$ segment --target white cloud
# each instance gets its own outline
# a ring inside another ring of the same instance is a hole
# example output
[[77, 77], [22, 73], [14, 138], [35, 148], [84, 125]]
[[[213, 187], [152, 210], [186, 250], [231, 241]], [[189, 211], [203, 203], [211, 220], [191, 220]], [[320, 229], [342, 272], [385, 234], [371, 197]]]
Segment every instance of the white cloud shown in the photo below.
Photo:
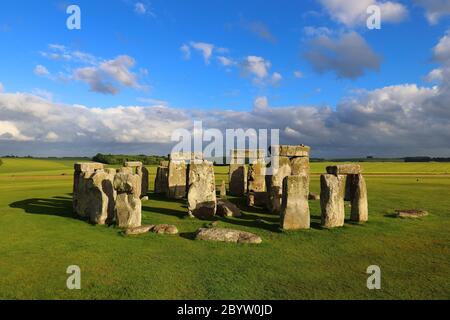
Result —
[[368, 17], [367, 8], [372, 5], [380, 6], [382, 23], [388, 22], [389, 23], [397, 23], [402, 21], [407, 17], [408, 13], [406, 6], [397, 2], [389, 1], [363, 0], [319, 0], [327, 13], [332, 19], [349, 27], [353, 27], [365, 25]]
[[[51, 79], [67, 82], [72, 81], [80, 81], [89, 85], [91, 91], [104, 94], [117, 94], [124, 87], [140, 90], [146, 90], [148, 86], [139, 83], [136, 73], [132, 71], [136, 64], [135, 59], [127, 55], [122, 55], [118, 56], [113, 59], [106, 60], [85, 52], [77, 51], [73, 51], [63, 45], [57, 44], [49, 44], [49, 52], [41, 52], [41, 55], [50, 59], [65, 62], [64, 72], [58, 72], [56, 76], [52, 76]], [[37, 65], [34, 71], [36, 75], [49, 75], [48, 69], [41, 65]], [[149, 72], [144, 68], [140, 68], [140, 74], [144, 76]]]
[[39, 76], [44, 76], [49, 75], [49, 72], [45, 66], [41, 65], [37, 65], [34, 69], [34, 73]]
[[433, 25], [438, 23], [440, 19], [446, 16], [450, 15], [450, 1], [446, 0], [414, 0], [415, 4], [419, 5], [425, 9], [425, 15], [429, 23]]
[[227, 67], [236, 65], [236, 62], [233, 60], [224, 56], [218, 56], [217, 58], [221, 65]]
[[147, 10], [146, 6], [142, 3], [141, 2], [137, 2], [136, 4], [135, 2], [135, 9], [134, 9], [136, 13], [141, 14], [146, 14]]
[[215, 46], [213, 44], [202, 42], [190, 42], [190, 46], [194, 49], [200, 52], [204, 58], [205, 64], [209, 64], [210, 57], [211, 57]]
[[0, 81], [0, 93], [3, 93], [4, 91], [4, 86]]
[[242, 68], [243, 72], [247, 74], [251, 74], [256, 77], [256, 79], [260, 80], [266, 78], [268, 75], [268, 70], [269, 70], [271, 66], [271, 62], [267, 61], [263, 58], [258, 56], [247, 56], [242, 63]]
[[53, 100], [53, 95], [52, 93], [48, 91], [43, 89], [36, 88], [31, 91], [32, 94], [42, 98], [49, 101]]
[[334, 32], [332, 30], [326, 27], [321, 27], [307, 26], [303, 28], [303, 31], [305, 35], [311, 37], [315, 37], [325, 35], [330, 35]]
[[302, 72], [298, 70], [297, 70], [293, 72], [294, 76], [294, 77], [299, 79], [304, 77], [304, 76], [303, 72]]
[[274, 72], [271, 77], [271, 81], [273, 85], [275, 85], [279, 84], [279, 83], [283, 78], [281, 74], [277, 72]]
[[320, 36], [314, 39], [309, 42], [307, 51], [304, 55], [306, 59], [310, 62], [315, 70], [320, 73], [331, 71], [336, 73], [339, 78], [349, 78], [354, 79], [363, 75], [366, 70], [371, 70], [378, 71], [381, 63], [381, 59], [369, 46], [362, 37], [355, 32], [341, 34], [338, 38], [333, 38], [326, 36]]
[[184, 59], [189, 60], [191, 57], [191, 52], [190, 48], [187, 44], [183, 44], [180, 48], [181, 52], [183, 53]]

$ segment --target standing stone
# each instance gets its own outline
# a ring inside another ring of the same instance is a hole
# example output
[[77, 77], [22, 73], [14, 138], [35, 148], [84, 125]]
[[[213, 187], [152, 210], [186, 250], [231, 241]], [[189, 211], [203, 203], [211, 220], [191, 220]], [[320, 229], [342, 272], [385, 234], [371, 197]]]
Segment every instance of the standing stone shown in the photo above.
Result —
[[84, 216], [84, 210], [79, 209], [81, 208], [79, 207], [84, 205], [79, 201], [83, 201], [86, 195], [86, 186], [87, 180], [96, 170], [100, 170], [104, 169], [104, 165], [101, 163], [75, 163], [74, 166], [73, 194], [73, 208], [74, 212], [81, 216]]
[[269, 196], [268, 203], [268, 208], [272, 214], [279, 214], [281, 211], [281, 204], [283, 189], [283, 182], [285, 177], [291, 175], [290, 161], [288, 157], [278, 157], [278, 164], [274, 164], [278, 166], [270, 177], [270, 188], [268, 191]]
[[219, 195], [221, 199], [226, 198], [227, 194], [226, 189], [226, 184], [224, 180], [223, 179], [219, 188]]
[[116, 223], [119, 228], [132, 228], [141, 226], [141, 210], [142, 206], [140, 198], [141, 192], [140, 186], [141, 182], [139, 176], [134, 174], [117, 173], [114, 178], [113, 186], [117, 193], [117, 197], [115, 203], [115, 213]]
[[183, 161], [174, 160], [169, 162], [168, 177], [168, 198], [173, 199], [181, 199], [186, 196], [187, 176], [187, 170], [186, 163]]
[[351, 215], [350, 220], [357, 222], [364, 222], [368, 221], [368, 204], [366, 183], [364, 177], [360, 174], [353, 176], [354, 186], [354, 192], [351, 197]]
[[154, 192], [157, 194], [167, 194], [168, 192], [168, 167], [164, 166], [158, 166], [157, 171], [155, 179]]
[[322, 215], [321, 223], [323, 227], [330, 228], [336, 227], [340, 227], [344, 225], [345, 215], [344, 199], [345, 185], [345, 176], [340, 175], [338, 176], [330, 174], [321, 175], [321, 190], [320, 199]]
[[212, 162], [204, 161], [201, 163], [191, 163], [189, 167], [189, 180], [190, 182], [188, 194], [188, 205], [189, 215], [202, 219], [213, 217], [216, 213], [216, 196], [215, 185], [214, 168]]
[[308, 182], [308, 177], [304, 175], [299, 175], [295, 176], [289, 176], [284, 179], [283, 190], [283, 196], [281, 212], [281, 228], [285, 230], [310, 229], [310, 215], [308, 197], [309, 193]]
[[247, 168], [245, 164], [237, 164], [231, 163], [229, 167], [229, 189], [230, 195], [235, 196], [244, 196], [247, 190]]
[[113, 183], [115, 175], [115, 172], [108, 170], [98, 170], [88, 179], [87, 197], [89, 204], [85, 209], [86, 211], [86, 215], [91, 223], [96, 224], [103, 225], [107, 223], [111, 224], [115, 221], [114, 215], [115, 201], [117, 195], [113, 187]]
[[266, 175], [266, 165], [264, 159], [259, 159], [250, 165], [248, 175], [248, 183], [247, 206], [265, 206], [267, 203]]
[[147, 168], [143, 166], [139, 166], [141, 167], [137, 167], [136, 172], [140, 177], [141, 181], [141, 198], [144, 197], [145, 197], [148, 195], [149, 187], [149, 173]]

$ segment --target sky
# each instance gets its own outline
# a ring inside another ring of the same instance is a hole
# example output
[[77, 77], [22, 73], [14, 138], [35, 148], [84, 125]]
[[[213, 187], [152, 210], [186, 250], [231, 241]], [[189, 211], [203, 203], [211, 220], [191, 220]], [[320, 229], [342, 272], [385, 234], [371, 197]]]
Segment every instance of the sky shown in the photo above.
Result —
[[[450, 0], [379, 1], [375, 0], [253, 0], [137, 1], [133, 0], [57, 1], [2, 1], [0, 15], [0, 155], [71, 156], [113, 153], [167, 154], [175, 143], [170, 138], [175, 129], [191, 129], [195, 120], [202, 120], [204, 128], [232, 129], [236, 128], [279, 129], [281, 143], [311, 145], [313, 157], [408, 156], [417, 155], [450, 156], [450, 108], [449, 102], [450, 58]], [[69, 30], [67, 9], [71, 4], [80, 7], [80, 29]], [[381, 25], [379, 29], [369, 29], [367, 8], [374, 5], [380, 10]]]

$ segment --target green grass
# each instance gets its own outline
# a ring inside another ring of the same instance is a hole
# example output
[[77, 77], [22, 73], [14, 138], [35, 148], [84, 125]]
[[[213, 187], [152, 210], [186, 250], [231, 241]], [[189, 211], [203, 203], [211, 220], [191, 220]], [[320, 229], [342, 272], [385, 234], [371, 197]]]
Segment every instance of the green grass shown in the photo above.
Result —
[[[264, 238], [260, 246], [202, 242], [192, 240], [193, 232], [206, 223], [186, 216], [186, 204], [182, 201], [168, 201], [150, 193], [150, 200], [143, 203], [143, 223], [174, 223], [180, 230], [179, 236], [167, 236], [148, 234], [137, 237], [124, 237], [115, 227], [95, 226], [71, 217], [72, 161], [6, 159], [0, 170], [0, 298], [9, 299], [203, 299], [446, 299], [450, 297], [450, 177], [429, 175], [391, 176], [367, 176], [371, 220], [365, 225], [346, 224], [345, 228], [326, 230], [319, 229], [319, 202], [311, 202], [312, 227], [309, 231], [279, 232], [278, 217], [256, 210], [246, 210], [241, 218], [219, 219], [219, 226], [254, 232]], [[372, 163], [363, 165], [366, 172], [377, 173], [417, 173], [442, 174], [448, 171], [448, 164], [407, 164]], [[419, 208], [429, 210], [431, 216], [416, 220], [394, 219], [390, 216], [396, 208]], [[74, 264], [80, 266], [82, 271], [82, 290], [72, 291], [66, 289], [66, 267]], [[366, 267], [376, 264], [382, 268], [382, 290], [368, 290], [366, 286]], [[218, 167], [216, 181], [226, 180], [227, 167]], [[312, 192], [319, 192], [319, 176], [312, 176], [311, 188]], [[312, 172], [323, 172], [324, 163], [312, 164]], [[152, 182], [156, 170], [153, 166], [150, 170]]]

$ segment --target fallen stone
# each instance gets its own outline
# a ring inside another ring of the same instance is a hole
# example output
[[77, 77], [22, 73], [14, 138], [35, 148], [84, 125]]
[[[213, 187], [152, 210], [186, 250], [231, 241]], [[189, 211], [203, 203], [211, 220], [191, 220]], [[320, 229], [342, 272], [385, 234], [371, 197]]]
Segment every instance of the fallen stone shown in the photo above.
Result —
[[202, 228], [197, 231], [195, 239], [198, 240], [212, 241], [225, 242], [229, 242], [243, 244], [247, 243], [248, 244], [259, 244], [263, 241], [259, 236], [251, 233], [237, 230], [230, 229], [216, 228]]
[[429, 214], [428, 212], [424, 210], [411, 209], [407, 209], [405, 210], [396, 210], [397, 214], [397, 217], [402, 218], [418, 218], [428, 216]]
[[322, 214], [321, 217], [321, 225], [326, 228], [340, 227], [344, 225], [345, 215], [344, 199], [345, 185], [345, 176], [340, 175], [338, 176], [330, 174], [321, 175], [320, 183], [321, 181], [321, 193], [320, 197]]
[[358, 174], [362, 173], [362, 169], [360, 165], [358, 164], [341, 164], [343, 165], [327, 166], [326, 170], [328, 174], [339, 175]]
[[150, 231], [157, 234], [164, 234], [173, 235], [178, 234], [178, 230], [176, 226], [172, 225], [164, 224], [160, 224], [162, 225], [157, 225], [153, 227]]
[[143, 226], [131, 228], [126, 229], [124, 233], [126, 234], [124, 235], [138, 235], [150, 232], [155, 226], [156, 225], [146, 225], [144, 226]]
[[309, 192], [308, 183], [308, 176], [304, 175], [299, 175], [295, 176], [289, 176], [284, 179], [283, 196], [280, 220], [280, 227], [285, 230], [310, 229], [310, 215], [308, 197]]
[[239, 208], [231, 202], [227, 200], [222, 199], [218, 199], [220, 200], [217, 200], [217, 214], [218, 216], [227, 217], [239, 217], [241, 216], [241, 212]]

